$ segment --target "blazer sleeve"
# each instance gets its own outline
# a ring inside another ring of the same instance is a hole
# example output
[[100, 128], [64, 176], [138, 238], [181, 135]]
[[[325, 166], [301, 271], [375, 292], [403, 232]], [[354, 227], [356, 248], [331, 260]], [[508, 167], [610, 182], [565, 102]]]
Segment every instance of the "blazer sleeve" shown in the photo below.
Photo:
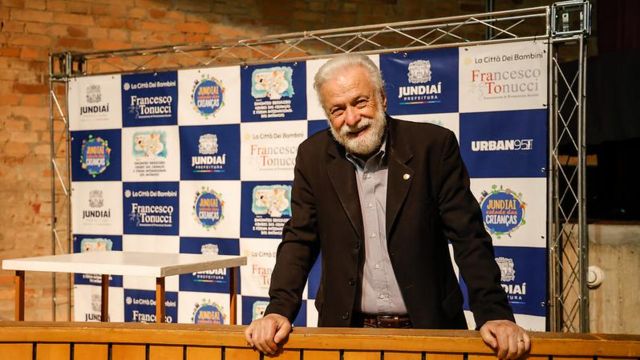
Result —
[[294, 169], [294, 178], [291, 201], [292, 218], [285, 224], [283, 231], [283, 238], [278, 247], [275, 266], [272, 273], [269, 292], [270, 302], [264, 314], [276, 313], [287, 317], [292, 323], [300, 308], [302, 300], [302, 293], [304, 289], [309, 271], [318, 257], [320, 248], [317, 233], [316, 203], [306, 169], [313, 165], [312, 159], [305, 159], [303, 147], [301, 144], [298, 152]]
[[449, 132], [442, 146], [438, 198], [439, 208], [445, 235], [453, 243], [454, 257], [468, 289], [470, 306], [478, 329], [487, 321], [501, 319], [514, 320], [513, 314], [505, 293], [500, 284], [500, 271], [495, 261], [491, 237], [486, 231], [483, 222], [480, 208], [469, 187], [470, 183], [469, 176], [462, 160], [457, 142], [453, 133]]

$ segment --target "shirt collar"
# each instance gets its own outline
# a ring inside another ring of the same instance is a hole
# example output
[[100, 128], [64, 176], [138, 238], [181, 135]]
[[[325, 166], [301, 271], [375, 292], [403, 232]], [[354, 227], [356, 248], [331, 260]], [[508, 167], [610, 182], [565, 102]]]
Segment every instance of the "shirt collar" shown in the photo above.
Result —
[[371, 163], [372, 166], [374, 164], [378, 167], [383, 167], [386, 163], [387, 158], [386, 154], [387, 154], [386, 148], [387, 142], [387, 137], [385, 133], [381, 146], [375, 154], [364, 160], [356, 155], [346, 151], [346, 156], [347, 160], [351, 162], [355, 166], [359, 168], [364, 169], [367, 163]]

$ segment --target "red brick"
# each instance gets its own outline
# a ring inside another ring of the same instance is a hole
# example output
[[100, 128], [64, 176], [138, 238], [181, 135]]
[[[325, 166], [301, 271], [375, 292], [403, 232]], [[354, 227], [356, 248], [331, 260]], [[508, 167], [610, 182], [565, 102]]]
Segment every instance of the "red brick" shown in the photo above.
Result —
[[144, 30], [154, 31], [168, 33], [168, 32], [172, 32], [175, 30], [176, 26], [172, 24], [166, 24], [155, 22], [142, 22], [141, 29]]
[[99, 16], [101, 17], [97, 17], [95, 22], [98, 26], [110, 28], [121, 28], [125, 27], [126, 22], [125, 19], [121, 18], [115, 18], [107, 16]]
[[44, 0], [26, 0], [24, 6], [25, 4], [25, 8], [36, 9], [41, 10], [45, 10], [46, 6], [46, 1]]
[[2, 96], [2, 100], [3, 106], [11, 106], [18, 105], [22, 96], [15, 94], [3, 94]]
[[48, 51], [47, 49], [37, 48], [23, 47], [21, 50], [20, 58], [25, 60], [40, 59], [40, 60], [49, 58], [48, 57]]
[[112, 29], [110, 30], [109, 31], [109, 38], [113, 40], [122, 41], [128, 41], [130, 32], [128, 31], [117, 29]]
[[57, 40], [56, 47], [62, 50], [81, 49], [85, 50], [87, 49], [91, 49], [93, 45], [93, 41], [89, 39], [70, 38], [64, 37], [66, 38], [61, 38]]
[[19, 33], [24, 31], [25, 26], [24, 22], [16, 21], [5, 21], [4, 23], [3, 32], [12, 32]]
[[15, 35], [10, 38], [9, 42], [10, 44], [19, 45], [34, 46], [47, 47], [51, 45], [51, 40], [48, 36], [33, 34], [26, 34], [22, 35]]
[[66, 11], [66, 5], [68, 1], [60, 0], [47, 0], [47, 10], [54, 11], [62, 12]]
[[[26, 106], [45, 106], [47, 103], [47, 99], [46, 95], [24, 95], [21, 101], [21, 105]], [[48, 86], [47, 88], [47, 94], [48, 92]]]
[[127, 15], [132, 18], [139, 19], [143, 19], [147, 18], [147, 10], [144, 8], [133, 8], [127, 11]]
[[24, 94], [44, 94], [48, 93], [48, 85], [42, 84], [29, 84], [15, 83], [14, 86], [14, 91]]
[[67, 32], [69, 36], [74, 37], [86, 37], [87, 35], [87, 28], [85, 27], [71, 26], [71, 25], [67, 27]]
[[15, 131], [10, 134], [10, 141], [18, 143], [34, 143], [38, 142], [38, 134], [34, 132], [19, 132]]
[[3, 47], [1, 48], [0, 49], [0, 56], [13, 57], [19, 57], [21, 48], [15, 47]]
[[183, 23], [181, 24], [176, 24], [175, 26], [176, 30], [189, 33], [209, 33], [211, 25], [207, 23]]
[[166, 17], [168, 20], [172, 20], [176, 22], [183, 22], [185, 21], [185, 17], [184, 13], [177, 11], [169, 11], [166, 13]]
[[0, 144], [0, 149], [2, 149], [2, 153], [7, 157], [26, 157], [29, 153], [29, 145], [25, 143], [7, 142], [1, 145]]
[[53, 13], [45, 11], [35, 10], [11, 9], [11, 20], [17, 20], [31, 22], [41, 22], [50, 23], [53, 18]]
[[3, 6], [9, 7], [20, 8], [24, 8], [25, 6], [25, 1], [23, 0], [3, 0], [2, 3]]
[[151, 18], [156, 19], [160, 19], [165, 18], [167, 13], [166, 11], [152, 8], [150, 9], [149, 10], [149, 14]]
[[74, 1], [68, 1], [66, 5], [67, 5], [67, 11], [73, 14], [89, 14], [90, 4], [86, 2]]
[[56, 14], [56, 18], [55, 16], [56, 23], [72, 25], [94, 25], [94, 21], [93, 17], [85, 15], [74, 14], [64, 13]]
[[87, 28], [87, 37], [94, 39], [97, 38], [101, 39], [104, 38], [108, 38], [108, 30], [104, 28], [96, 27], [89, 27], [91, 28]]
[[27, 33], [40, 34], [48, 34], [49, 29], [49, 25], [48, 24], [40, 23], [26, 23], [25, 26], [25, 32]]
[[130, 43], [112, 40], [103, 40], [99, 41], [96, 41], [94, 47], [95, 50], [117, 50], [122, 49], [131, 48], [131, 44]]
[[2, 127], [3, 130], [14, 131], [24, 131], [26, 128], [26, 122], [23, 120], [18, 120], [6, 119], [1, 123]]
[[68, 35], [68, 31], [67, 29], [68, 25], [58, 24], [53, 24], [49, 26], [49, 35], [57, 37], [67, 36]]

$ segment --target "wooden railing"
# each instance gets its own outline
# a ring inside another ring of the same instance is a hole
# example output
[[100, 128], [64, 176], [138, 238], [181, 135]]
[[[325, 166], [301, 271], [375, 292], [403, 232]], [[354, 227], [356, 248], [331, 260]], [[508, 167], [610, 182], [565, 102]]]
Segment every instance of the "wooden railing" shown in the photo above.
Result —
[[[15, 360], [47, 359], [82, 360], [169, 360], [209, 360], [222, 359], [226, 360], [261, 359], [261, 355], [248, 347], [243, 334], [245, 326], [229, 326], [166, 324], [148, 324], [17, 322], [0, 322], [0, 359]], [[289, 338], [278, 358], [290, 360], [341, 359], [347, 360], [362, 359], [391, 360], [400, 359], [433, 360], [456, 359], [487, 359], [494, 358], [492, 351], [484, 345], [477, 332], [463, 331], [310, 328], [296, 328]], [[620, 335], [531, 333], [532, 345], [529, 359], [608, 359], [640, 359], [640, 335]]]

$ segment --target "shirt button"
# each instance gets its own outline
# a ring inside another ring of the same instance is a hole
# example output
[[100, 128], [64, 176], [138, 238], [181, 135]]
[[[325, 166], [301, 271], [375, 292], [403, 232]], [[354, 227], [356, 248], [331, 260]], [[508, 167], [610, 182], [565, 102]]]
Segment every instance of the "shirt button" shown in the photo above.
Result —
[[368, 203], [367, 207], [368, 206], [370, 208], [374, 207], [373, 206], [373, 204], [372, 203]]
[[345, 320], [349, 319], [350, 314], [348, 313], [350, 312], [346, 312], [342, 315], [342, 319]]
[[375, 269], [380, 269], [381, 268], [380, 264], [375, 264]]
[[350, 286], [354, 286], [355, 285], [355, 281], [352, 279], [351, 278], [348, 282], [349, 287]]
[[375, 233], [371, 233], [370, 236], [371, 238], [375, 238], [376, 236], [376, 234]]
[[385, 297], [385, 295], [383, 294], [379, 294], [379, 299], [384, 299]]

